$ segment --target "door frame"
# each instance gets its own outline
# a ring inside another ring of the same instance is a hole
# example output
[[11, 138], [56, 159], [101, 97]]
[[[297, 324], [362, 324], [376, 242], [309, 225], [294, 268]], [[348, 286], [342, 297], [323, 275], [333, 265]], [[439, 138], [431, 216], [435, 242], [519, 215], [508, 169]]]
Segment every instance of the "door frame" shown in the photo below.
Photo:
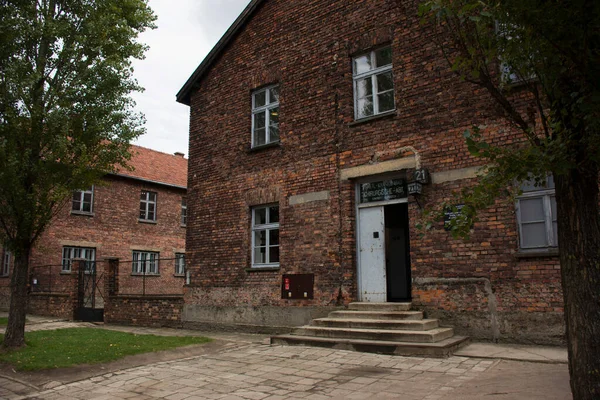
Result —
[[[360, 225], [359, 210], [363, 208], [378, 207], [383, 207], [387, 205], [408, 203], [408, 197], [399, 199], [375, 202], [363, 204], [360, 203], [360, 185], [364, 183], [375, 182], [387, 179], [405, 179], [404, 175], [399, 175], [395, 174], [391, 176], [387, 175], [381, 176], [372, 176], [360, 179], [354, 180], [355, 196], [355, 219], [356, 223], [355, 230], [355, 250], [356, 266], [357, 300], [360, 301], [360, 295], [362, 288], [362, 283], [360, 279], [361, 266], [360, 259]], [[383, 244], [387, 246], [387, 242]]]

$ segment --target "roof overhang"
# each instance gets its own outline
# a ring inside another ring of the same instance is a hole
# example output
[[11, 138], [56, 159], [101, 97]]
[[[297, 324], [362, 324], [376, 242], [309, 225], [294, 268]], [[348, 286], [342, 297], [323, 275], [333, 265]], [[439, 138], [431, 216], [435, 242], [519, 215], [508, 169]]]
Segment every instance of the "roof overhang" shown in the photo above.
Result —
[[233, 39], [243, 28], [257, 9], [265, 0], [252, 0], [249, 4], [221, 38], [209, 53], [176, 95], [177, 102], [190, 106], [191, 96], [194, 91], [198, 89], [199, 83], [206, 73]]
[[158, 181], [143, 178], [131, 176], [130, 175], [115, 173], [109, 173], [106, 175], [113, 176], [134, 180], [158, 185], [172, 188], [179, 189], [187, 191], [187, 187]]

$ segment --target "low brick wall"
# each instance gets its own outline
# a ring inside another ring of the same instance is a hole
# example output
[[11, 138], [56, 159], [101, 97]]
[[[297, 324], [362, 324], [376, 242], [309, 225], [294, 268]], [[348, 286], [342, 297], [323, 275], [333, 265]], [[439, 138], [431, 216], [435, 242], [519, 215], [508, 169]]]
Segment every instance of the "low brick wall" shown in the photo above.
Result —
[[73, 319], [73, 300], [69, 293], [30, 293], [28, 301], [28, 313], [43, 316], [47, 316], [61, 318], [71, 320]]
[[144, 296], [120, 295], [118, 296], [112, 296], [105, 302], [104, 317], [104, 322], [111, 324], [131, 325], [151, 327], [181, 327], [181, 317], [184, 301], [182, 295]]

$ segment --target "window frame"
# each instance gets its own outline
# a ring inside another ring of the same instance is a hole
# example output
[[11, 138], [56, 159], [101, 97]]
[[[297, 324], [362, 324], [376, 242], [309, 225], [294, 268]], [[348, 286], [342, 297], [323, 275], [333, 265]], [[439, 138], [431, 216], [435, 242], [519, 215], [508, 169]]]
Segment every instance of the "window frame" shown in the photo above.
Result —
[[0, 272], [0, 277], [8, 277], [10, 274], [11, 262], [12, 254], [9, 249], [3, 248]]
[[[149, 276], [160, 276], [160, 252], [140, 250], [132, 250], [132, 275]], [[150, 257], [149, 263], [153, 263], [154, 271], [148, 272], [145, 268], [141, 268], [142, 265], [146, 266], [148, 260], [146, 260], [147, 256], [153, 256], [154, 256], [154, 260]], [[140, 257], [143, 255], [145, 257]]]
[[[353, 90], [354, 108], [354, 117], [355, 121], [359, 121], [385, 114], [396, 112], [396, 101], [395, 84], [393, 70], [393, 54], [391, 63], [381, 67], [376, 67], [366, 72], [357, 73], [356, 68], [356, 60], [368, 54], [372, 60], [376, 60], [376, 52], [386, 49], [392, 50], [391, 45], [392, 44], [375, 48], [370, 51], [358, 54], [352, 57]], [[358, 82], [367, 78], [370, 78], [371, 82], [373, 113], [370, 115], [359, 117], [359, 109], [358, 104], [359, 100], [358, 95]], [[374, 77], [388, 72], [391, 73], [393, 86], [391, 90], [380, 92], [377, 91], [377, 81]], [[383, 111], [379, 111], [379, 100], [378, 95], [390, 92], [393, 94], [393, 103], [394, 107], [390, 110]]]
[[[555, 198], [555, 190], [554, 186], [551, 182], [551, 177], [546, 179], [545, 187], [537, 187], [533, 190], [521, 193], [516, 200], [516, 209], [519, 238], [519, 250], [525, 252], [545, 251], [559, 248], [557, 243], [555, 243], [555, 238], [554, 225], [557, 221], [557, 216], [552, 214], [552, 199]], [[545, 233], [545, 240], [546, 244], [541, 246], [524, 246], [523, 225], [536, 223], [538, 224], [544, 221]], [[543, 221], [531, 221], [523, 222], [521, 200], [532, 200], [534, 199], [542, 199], [542, 204], [544, 217]], [[558, 238], [558, 231], [556, 235]]]
[[177, 276], [185, 276], [186, 267], [185, 262], [185, 253], [175, 253], [175, 266], [174, 275]]
[[187, 226], [187, 198], [186, 196], [182, 196], [181, 201], [181, 221], [180, 219], [181, 226]]
[[[140, 195], [139, 219], [140, 221], [149, 222], [155, 222], [157, 219], [157, 207], [158, 193], [153, 191], [143, 189], [140, 194], [146, 193], [146, 198], [142, 199]], [[153, 219], [148, 218], [149, 210], [149, 206], [150, 204], [154, 205]], [[149, 198], [152, 193], [155, 196], [153, 201]], [[142, 205], [144, 205], [144, 213], [142, 218]]]
[[[273, 84], [253, 91], [251, 95], [251, 148], [259, 148], [265, 146], [272, 145], [280, 142], [280, 131], [277, 140], [271, 140], [271, 125], [270, 123], [271, 115], [270, 111], [277, 108], [280, 113], [280, 102], [278, 97], [276, 102], [270, 103], [271, 89], [277, 88], [279, 94], [280, 92], [280, 84]], [[255, 144], [255, 115], [265, 113], [265, 144]], [[256, 107], [256, 95], [265, 92], [265, 106]], [[279, 121], [276, 125], [279, 131]]]
[[[279, 238], [279, 243], [275, 246], [270, 246], [270, 231], [276, 230], [280, 232], [280, 208], [279, 204], [270, 204], [253, 207], [251, 209], [251, 267], [256, 269], [265, 268], [279, 268], [280, 264], [280, 257], [281, 241]], [[259, 263], [255, 262], [255, 250], [256, 248], [255, 237], [257, 231], [265, 231], [265, 257], [266, 263]], [[269, 222], [265, 224], [256, 224], [256, 212], [262, 209], [266, 209], [267, 211], [266, 217]], [[272, 247], [278, 247], [279, 251], [279, 261], [275, 262], [270, 262], [270, 254], [269, 249]], [[270, 223], [270, 209], [276, 207], [278, 210], [278, 219], [277, 223]]]
[[[89, 247], [71, 246], [63, 246], [62, 248], [61, 269], [61, 273], [72, 273], [72, 261], [75, 259], [82, 258], [87, 261], [91, 262], [95, 267], [96, 255], [96, 248]], [[90, 273], [94, 272], [94, 268], [90, 268], [88, 263], [86, 266], [86, 273]], [[69, 257], [65, 257], [65, 251], [69, 251]], [[85, 251], [86, 256], [81, 256], [82, 251]], [[79, 254], [77, 257], [74, 253], [78, 250]], [[91, 257], [87, 257], [87, 253], [91, 253]]]
[[[74, 192], [71, 202], [71, 213], [76, 214], [87, 214], [85, 215], [93, 214], [94, 210], [94, 185], [90, 189], [84, 190], [78, 190]], [[90, 194], [90, 211], [83, 210], [84, 200], [86, 194]], [[79, 209], [74, 208], [75, 199], [74, 198], [76, 194], [79, 194]]]

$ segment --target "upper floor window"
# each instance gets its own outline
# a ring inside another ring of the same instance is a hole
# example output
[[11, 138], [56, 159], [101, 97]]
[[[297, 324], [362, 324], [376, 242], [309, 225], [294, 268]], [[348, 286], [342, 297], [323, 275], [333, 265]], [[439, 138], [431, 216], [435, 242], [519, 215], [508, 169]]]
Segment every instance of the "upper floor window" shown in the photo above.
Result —
[[149, 191], [142, 190], [140, 200], [140, 220], [152, 221], [156, 221], [156, 211], [157, 193]]
[[175, 275], [184, 275], [185, 273], [185, 254], [183, 253], [176, 253], [175, 256]]
[[132, 268], [132, 273], [135, 274], [154, 275], [158, 275], [159, 273], [158, 265], [159, 261], [159, 253], [157, 252], [137, 251], [133, 251]]
[[2, 258], [2, 262], [0, 266], [0, 276], [8, 276], [10, 272], [11, 260], [11, 253], [8, 249], [4, 249]]
[[255, 147], [271, 143], [279, 142], [279, 86], [271, 86], [255, 91], [252, 95], [252, 147]]
[[522, 184], [521, 189], [523, 193], [517, 200], [517, 215], [519, 228], [520, 244], [520, 248], [524, 250], [551, 248], [558, 246], [556, 201], [555, 194], [553, 177], [549, 175], [545, 182], [540, 186], [536, 186], [534, 181], [527, 181]]
[[86, 260], [85, 271], [90, 272], [95, 271], [95, 257], [96, 253], [94, 248], [76, 247], [63, 247], [62, 260], [62, 272], [71, 272], [72, 268], [72, 263], [74, 259], [82, 259]]
[[181, 204], [181, 224], [182, 226], [186, 226], [187, 224], [187, 201], [186, 197], [182, 197]]
[[353, 60], [354, 99], [355, 109], [355, 119], [360, 119], [384, 113], [395, 110], [394, 85], [392, 70], [392, 56], [391, 47], [387, 46], [356, 57]]
[[73, 193], [72, 204], [72, 211], [82, 213], [92, 213], [93, 207], [93, 187], [87, 190], [76, 191]]
[[279, 266], [279, 207], [275, 205], [256, 207], [252, 209], [252, 267], [264, 267]]

